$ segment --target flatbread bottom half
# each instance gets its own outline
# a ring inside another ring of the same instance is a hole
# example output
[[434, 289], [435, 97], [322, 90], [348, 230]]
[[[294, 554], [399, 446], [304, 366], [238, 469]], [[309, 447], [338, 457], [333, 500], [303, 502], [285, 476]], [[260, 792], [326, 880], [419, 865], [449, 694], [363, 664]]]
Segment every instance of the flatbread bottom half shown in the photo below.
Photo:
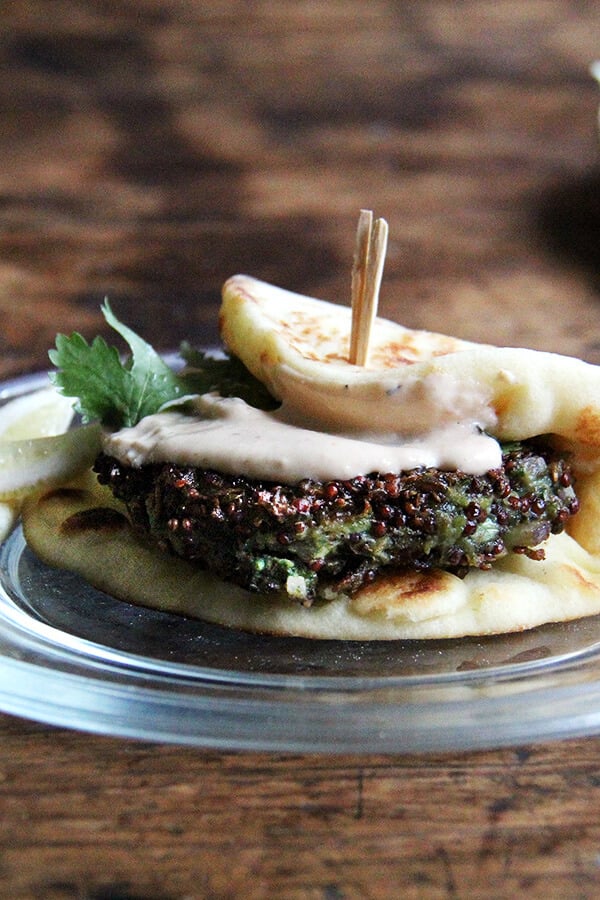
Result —
[[600, 556], [587, 551], [569, 534], [553, 535], [546, 544], [546, 560], [537, 562], [516, 554], [499, 562], [492, 570], [471, 572], [463, 579], [437, 569], [429, 573], [403, 572], [382, 576], [353, 596], [315, 605], [310, 610], [286, 600], [273, 600], [251, 594], [240, 587], [226, 583], [199, 568], [148, 546], [133, 532], [122, 505], [90, 475], [78, 485], [54, 491], [26, 503], [23, 512], [24, 535], [31, 548], [46, 564], [78, 573], [93, 586], [121, 600], [248, 631], [309, 638], [355, 640], [436, 639], [515, 632], [550, 622], [571, 620], [600, 612]]

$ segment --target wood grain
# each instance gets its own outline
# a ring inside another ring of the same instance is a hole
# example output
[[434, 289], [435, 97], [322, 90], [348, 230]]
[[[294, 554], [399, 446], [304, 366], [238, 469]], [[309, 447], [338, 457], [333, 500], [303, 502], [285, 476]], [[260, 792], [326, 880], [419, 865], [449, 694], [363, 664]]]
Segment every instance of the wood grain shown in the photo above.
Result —
[[247, 897], [342, 898], [429, 897], [596, 896], [600, 882], [598, 849], [600, 786], [597, 764], [599, 741], [591, 740], [474, 754], [369, 757], [212, 753], [87, 736], [4, 719], [0, 757], [0, 855], [2, 875], [14, 898], [122, 898]]
[[[44, 367], [56, 331], [103, 331], [98, 304], [106, 294], [119, 315], [163, 349], [186, 337], [198, 343], [215, 341], [220, 284], [237, 270], [342, 303], [349, 303], [355, 222], [360, 207], [371, 208], [390, 222], [390, 242], [379, 310], [409, 325], [450, 331], [467, 338], [556, 350], [600, 362], [598, 90], [587, 69], [599, 51], [600, 10], [594, 3], [422, 0], [301, 0], [294, 2], [223, 0], [139, 0], [132, 4], [89, 0], [4, 0], [0, 44], [0, 377]], [[600, 889], [598, 739], [477, 753], [428, 756], [334, 757], [206, 752], [71, 733], [5, 716], [0, 719], [0, 896], [20, 900], [182, 900], [186, 898], [295, 898], [597, 897]]]
[[214, 316], [223, 279], [238, 270], [348, 303], [355, 220], [360, 206], [374, 208], [390, 222], [391, 241], [382, 295], [382, 312], [418, 326], [449, 327], [463, 336], [577, 352], [597, 361], [600, 325], [594, 271], [598, 242], [596, 110], [598, 89], [586, 70], [597, 49], [593, 37], [599, 16], [591, 5], [463, 2], [456, 11], [451, 3], [252, 3], [143, 2], [111, 12], [103, 3], [9, 2], [0, 47], [5, 75], [0, 86], [2, 169], [0, 173], [0, 311], [3, 318], [2, 369], [6, 374], [42, 364], [56, 330], [77, 327], [90, 334], [100, 327], [98, 301], [109, 294], [117, 310], [170, 346], [186, 331], [197, 340], [214, 335]]

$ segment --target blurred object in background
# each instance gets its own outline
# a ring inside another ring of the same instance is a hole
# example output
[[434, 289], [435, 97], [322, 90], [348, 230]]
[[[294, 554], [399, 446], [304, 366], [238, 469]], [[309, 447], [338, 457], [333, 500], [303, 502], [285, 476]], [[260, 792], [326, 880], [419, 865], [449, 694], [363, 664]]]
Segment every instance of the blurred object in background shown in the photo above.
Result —
[[242, 271], [289, 288], [347, 304], [356, 217], [361, 207], [375, 208], [390, 224], [390, 242], [379, 311], [410, 326], [446, 329], [462, 337], [557, 350], [600, 361], [600, 311], [597, 278], [597, 88], [588, 70], [597, 54], [600, 10], [596, 4], [403, 3], [380, 0], [373, 2], [257, 3], [142, 0], [133, 4], [36, 0], [4, 3], [0, 43], [0, 316], [0, 375], [43, 366], [55, 332], [77, 328], [90, 335], [103, 328], [98, 304], [107, 295], [117, 313], [161, 347], [175, 347], [183, 335], [196, 342], [213, 342], [220, 286], [229, 275]]

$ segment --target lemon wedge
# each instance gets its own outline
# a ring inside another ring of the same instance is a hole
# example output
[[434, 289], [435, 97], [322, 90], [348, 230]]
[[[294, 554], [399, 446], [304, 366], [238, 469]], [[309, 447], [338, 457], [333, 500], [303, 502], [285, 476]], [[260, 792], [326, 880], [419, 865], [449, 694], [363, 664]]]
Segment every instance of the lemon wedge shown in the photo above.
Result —
[[91, 465], [99, 451], [101, 430], [99, 425], [93, 424], [78, 428], [61, 435], [20, 441], [0, 442], [0, 501], [17, 501], [35, 490], [66, 482]]
[[46, 387], [10, 400], [0, 408], [0, 442], [45, 437], [64, 433], [69, 428], [74, 415], [73, 398], [67, 398], [52, 387]]
[[21, 500], [35, 488], [54, 484], [80, 470], [83, 461], [89, 464], [92, 448], [99, 445], [98, 428], [87, 433], [85, 428], [72, 433], [78, 437], [66, 437], [65, 433], [71, 424], [74, 415], [73, 400], [65, 397], [52, 387], [48, 386], [10, 400], [0, 408], [0, 541], [5, 539], [14, 527], [19, 515]]

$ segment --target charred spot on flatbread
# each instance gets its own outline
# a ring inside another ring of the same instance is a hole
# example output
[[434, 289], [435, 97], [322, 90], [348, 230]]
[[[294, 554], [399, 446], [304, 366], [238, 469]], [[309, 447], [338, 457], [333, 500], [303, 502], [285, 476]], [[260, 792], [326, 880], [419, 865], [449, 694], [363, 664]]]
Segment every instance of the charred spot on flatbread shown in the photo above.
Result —
[[392, 618], [399, 615], [410, 615], [410, 610], [416, 607], [422, 612], [427, 608], [430, 615], [441, 606], [446, 606], [448, 594], [457, 586], [457, 580], [451, 573], [437, 569], [421, 572], [406, 570], [387, 573], [385, 577], [377, 579], [371, 584], [366, 586], [351, 599], [351, 608], [359, 615]]
[[44, 492], [41, 497], [41, 502], [47, 502], [67, 500], [72, 500], [76, 502], [81, 502], [87, 497], [85, 490], [75, 487], [60, 487]]
[[84, 532], [94, 531], [119, 530], [128, 527], [127, 517], [122, 513], [110, 507], [99, 507], [95, 506], [74, 513], [63, 521], [60, 527], [62, 532], [66, 536]]
[[597, 408], [590, 405], [581, 410], [578, 417], [575, 428], [575, 439], [582, 444], [596, 447], [600, 446], [600, 415]]

